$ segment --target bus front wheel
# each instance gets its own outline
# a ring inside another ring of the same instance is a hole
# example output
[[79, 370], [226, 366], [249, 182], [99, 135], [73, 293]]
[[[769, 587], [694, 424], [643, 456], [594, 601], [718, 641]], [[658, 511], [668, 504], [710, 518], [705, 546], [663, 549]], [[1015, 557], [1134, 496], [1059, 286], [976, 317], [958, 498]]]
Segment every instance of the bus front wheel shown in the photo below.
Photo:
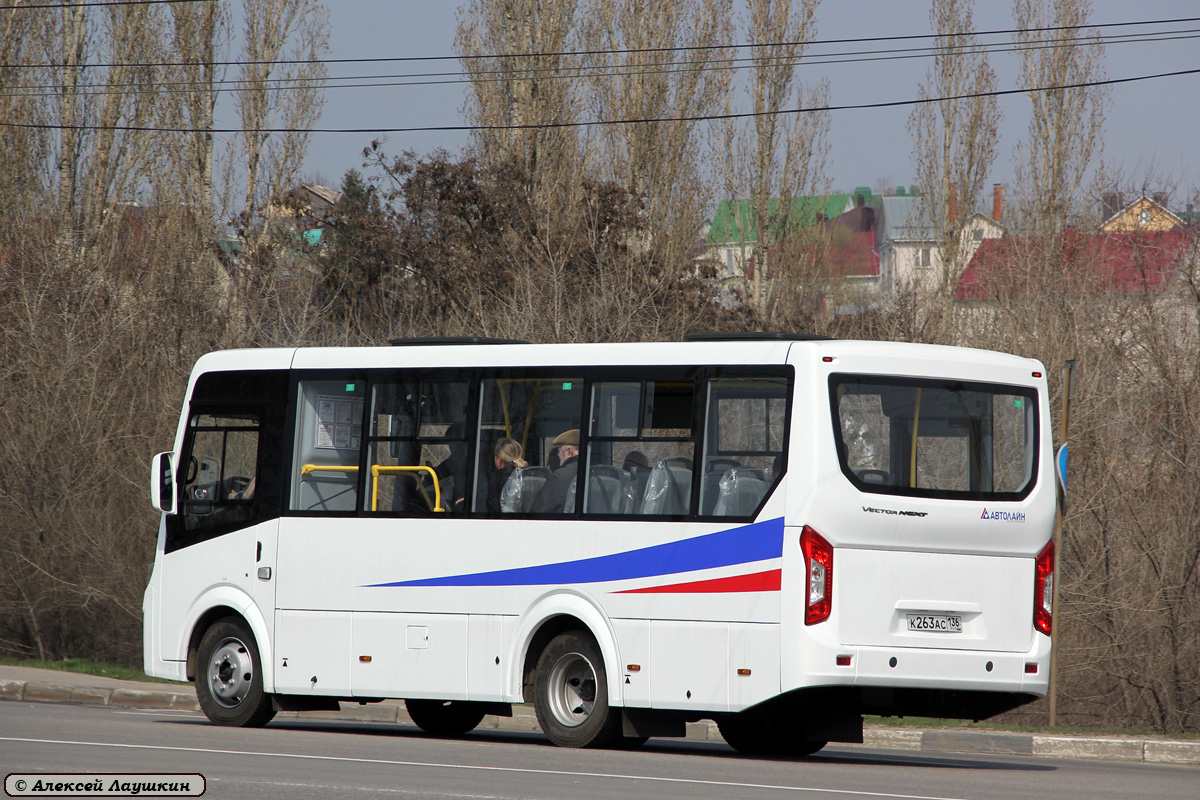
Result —
[[225, 618], [212, 625], [204, 634], [199, 645], [199, 666], [196, 672], [196, 685], [198, 701], [205, 714], [214, 724], [241, 727], [261, 727], [275, 716], [275, 709], [270, 696], [263, 691], [262, 665], [254, 636], [243, 621], [233, 618]]
[[476, 728], [484, 718], [485, 713], [477, 704], [461, 701], [416, 700], [410, 699], [405, 701], [407, 711], [414, 724], [427, 733], [438, 736], [461, 736]]
[[554, 744], [565, 747], [607, 747], [618, 743], [622, 732], [620, 714], [609, 705], [606, 669], [598, 646], [592, 637], [582, 632], [570, 631], [559, 635], [549, 642], [538, 660], [535, 683], [535, 710], [541, 728]]

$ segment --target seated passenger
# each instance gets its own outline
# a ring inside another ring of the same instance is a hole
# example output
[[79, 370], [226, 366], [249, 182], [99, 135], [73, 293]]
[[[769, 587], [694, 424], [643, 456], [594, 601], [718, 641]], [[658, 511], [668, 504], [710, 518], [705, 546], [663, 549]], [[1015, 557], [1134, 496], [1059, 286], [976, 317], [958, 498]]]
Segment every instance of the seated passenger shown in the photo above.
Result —
[[568, 492], [577, 475], [580, 433], [579, 429], [570, 429], [558, 435], [552, 442], [554, 451], [560, 463], [546, 482], [535, 501], [533, 508], [533, 513], [562, 513]]
[[635, 450], [628, 453], [623, 462], [622, 469], [630, 473], [635, 468], [650, 468], [649, 459], [643, 452]]
[[511, 475], [514, 469], [527, 466], [527, 462], [523, 458], [523, 449], [520, 443], [513, 439], [505, 437], [497, 440], [494, 448], [493, 467], [487, 479], [485, 509], [490, 512], [497, 513], [501, 512], [501, 496], [503, 488]]

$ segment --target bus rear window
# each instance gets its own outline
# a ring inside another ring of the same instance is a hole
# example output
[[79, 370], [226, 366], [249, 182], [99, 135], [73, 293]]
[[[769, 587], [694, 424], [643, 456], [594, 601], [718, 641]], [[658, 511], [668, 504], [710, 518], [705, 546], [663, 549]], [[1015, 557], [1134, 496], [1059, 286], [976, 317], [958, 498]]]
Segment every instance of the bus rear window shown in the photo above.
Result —
[[957, 381], [835, 374], [830, 377], [831, 402], [842, 472], [861, 490], [875, 493], [958, 499], [1017, 500], [1027, 495], [1036, 478], [1037, 450], [1037, 394], [1033, 388]]

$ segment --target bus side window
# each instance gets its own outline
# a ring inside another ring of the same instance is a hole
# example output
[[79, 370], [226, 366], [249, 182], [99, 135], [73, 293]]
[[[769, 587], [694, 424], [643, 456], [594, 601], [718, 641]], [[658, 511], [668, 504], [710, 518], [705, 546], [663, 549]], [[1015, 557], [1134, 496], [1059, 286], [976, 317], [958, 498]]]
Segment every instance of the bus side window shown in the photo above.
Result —
[[786, 378], [760, 374], [743, 376], [725, 375], [709, 381], [704, 467], [701, 483], [701, 516], [752, 517], [771, 489], [780, 481], [786, 462], [785, 440], [790, 388]]
[[680, 516], [691, 513], [696, 431], [694, 421], [695, 380], [683, 373], [672, 379], [659, 374], [648, 380], [621, 379], [593, 383], [591, 394], [591, 427], [588, 458], [588, 480], [585, 487], [584, 510], [586, 514]]
[[461, 373], [420, 373], [413, 371], [390, 374], [389, 378], [375, 381], [372, 387], [367, 445], [367, 477], [363, 508], [372, 513], [419, 515], [463, 513], [468, 485], [470, 452], [468, 433], [472, 400], [471, 383], [461, 378]]

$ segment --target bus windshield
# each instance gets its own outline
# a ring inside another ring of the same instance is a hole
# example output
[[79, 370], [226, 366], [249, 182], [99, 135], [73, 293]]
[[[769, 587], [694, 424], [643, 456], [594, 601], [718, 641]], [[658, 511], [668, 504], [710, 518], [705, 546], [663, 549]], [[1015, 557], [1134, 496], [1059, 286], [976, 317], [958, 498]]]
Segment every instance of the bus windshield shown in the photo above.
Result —
[[876, 493], [953, 499], [1018, 500], [1027, 495], [1036, 477], [1037, 451], [1037, 395], [1032, 388], [954, 381], [834, 374], [830, 378], [830, 392], [841, 470], [861, 490]]

